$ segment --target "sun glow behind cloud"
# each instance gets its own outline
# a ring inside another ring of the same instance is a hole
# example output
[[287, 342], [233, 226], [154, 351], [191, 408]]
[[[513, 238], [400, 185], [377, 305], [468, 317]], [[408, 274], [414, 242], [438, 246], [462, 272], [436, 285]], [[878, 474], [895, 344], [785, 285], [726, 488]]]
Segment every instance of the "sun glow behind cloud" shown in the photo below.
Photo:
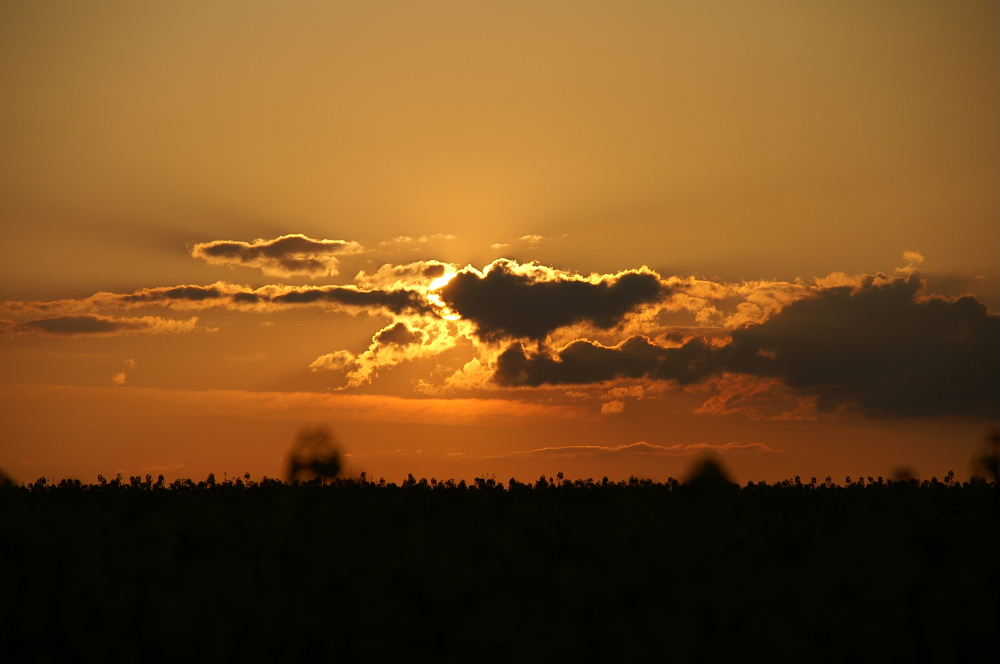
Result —
[[458, 270], [452, 270], [437, 278], [432, 281], [428, 289], [427, 299], [438, 308], [443, 319], [453, 321], [461, 319], [461, 315], [451, 309], [442, 299], [439, 291], [448, 285], [458, 274]]
[[[908, 267], [896, 274], [834, 275], [813, 280], [725, 283], [691, 277], [663, 276], [646, 267], [603, 274], [579, 274], [534, 262], [497, 259], [480, 269], [432, 260], [383, 265], [373, 272], [357, 271], [354, 284], [305, 286], [269, 285], [253, 288], [226, 283], [152, 287], [129, 293], [102, 292], [79, 300], [4, 303], [2, 307], [16, 318], [3, 324], [6, 335], [101, 335], [194, 331], [198, 318], [182, 322], [156, 316], [112, 317], [105, 310], [171, 308], [276, 313], [299, 307], [391, 318], [372, 335], [365, 350], [330, 349], [307, 364], [309, 371], [344, 375], [340, 390], [369, 385], [394, 366], [443, 357], [463, 344], [475, 355], [435, 378], [421, 376], [416, 383], [424, 394], [456, 389], [475, 390], [600, 385], [632, 380], [692, 385], [732, 373], [780, 382], [788, 393], [817, 399], [820, 412], [846, 408], [881, 416], [934, 412], [959, 414], [991, 412], [996, 390], [990, 387], [997, 357], [991, 341], [998, 319], [973, 297], [950, 298], [933, 295], [910, 266], [918, 260], [916, 252], [905, 252]], [[864, 366], [881, 366], [879, 375], [888, 378], [922, 365], [923, 382], [908, 381], [912, 395], [898, 399], [872, 387], [876, 378], [857, 365], [853, 375], [832, 374], [796, 348], [804, 342], [840, 359], [844, 367], [866, 356]], [[249, 243], [225, 242], [255, 261], [262, 246], [268, 255], [289, 251], [296, 262], [304, 241], [309, 247], [351, 247], [353, 255], [364, 253], [359, 243], [345, 240], [320, 240], [290, 235]], [[728, 382], [726, 399], [710, 397], [699, 413], [734, 413], [736, 387], [752, 393], [751, 382]], [[603, 400], [599, 411], [610, 416], [624, 412], [626, 401], [614, 398]], [[946, 365], [926, 364], [928, 355], [952, 352]], [[901, 367], [883, 362], [911, 345]], [[951, 342], [956, 330], [964, 330], [964, 351]], [[836, 340], [815, 326], [821, 322], [827, 329], [843, 329]], [[794, 405], [788, 414], [776, 413], [768, 417], [800, 418]], [[946, 396], [934, 387], [940, 383], [952, 386]], [[949, 375], [940, 375], [939, 366], [952, 366]], [[902, 335], [910, 335], [909, 346], [899, 344]], [[928, 328], [914, 337], [914, 324]]]
[[[689, 415], [773, 426], [841, 420], [962, 415], [976, 421], [997, 406], [995, 340], [999, 319], [974, 298], [936, 296], [913, 269], [854, 275], [838, 273], [811, 280], [726, 282], [693, 276], [662, 275], [646, 267], [611, 272], [581, 274], [535, 262], [495, 259], [480, 269], [431, 259], [358, 270], [352, 284], [246, 286], [224, 282], [149, 287], [123, 293], [104, 291], [85, 298], [48, 301], [10, 301], [0, 304], [8, 339], [141, 337], [163, 332], [227, 331], [235, 317], [269, 316], [267, 330], [282, 331], [282, 319], [293, 314], [329, 317], [355, 316], [371, 330], [360, 348], [325, 349], [297, 367], [320, 380], [326, 393], [359, 397], [353, 401], [328, 400], [315, 391], [221, 392], [211, 400], [221, 417], [249, 417], [249, 411], [231, 409], [233, 403], [252, 403], [261, 418], [296, 407], [300, 416], [337, 416], [349, 421], [411, 422], [423, 426], [496, 426], [499, 413], [523, 413], [525, 423], [549, 418], [623, 426], [648, 420], [655, 404], [682, 400]], [[398, 462], [418, 458], [424, 463], [518, 463], [517, 467], [573, 458], [573, 464], [614, 463], [623, 468], [654, 453], [662, 464], [696, 449], [715, 449], [724, 453], [770, 450], [768, 443], [642, 443], [568, 440], [558, 446], [537, 441], [537, 450], [577, 450], [580, 454], [514, 453], [499, 439], [472, 455], [468, 449], [441, 450], [417, 457], [395, 455]], [[120, 359], [114, 371], [101, 373], [101, 383], [127, 393], [145, 387], [120, 371]], [[905, 392], [882, 385], [869, 370], [892, 382], [910, 374]], [[170, 319], [157, 313], [198, 310], [200, 318]], [[358, 450], [355, 457], [383, 465], [387, 457]], [[368, 409], [370, 416], [344, 415], [341, 406]], [[840, 357], [836, 373], [815, 358]], [[952, 343], [955, 330], [963, 330], [964, 350]], [[926, 357], [950, 354], [946, 362], [926, 364]], [[302, 343], [288, 327], [284, 343]], [[163, 392], [164, 405], [183, 392]], [[952, 367], [946, 377], [934, 373], [941, 367]], [[916, 255], [907, 254], [907, 266], [917, 263]], [[802, 354], [801, 348], [815, 348], [815, 356]]]

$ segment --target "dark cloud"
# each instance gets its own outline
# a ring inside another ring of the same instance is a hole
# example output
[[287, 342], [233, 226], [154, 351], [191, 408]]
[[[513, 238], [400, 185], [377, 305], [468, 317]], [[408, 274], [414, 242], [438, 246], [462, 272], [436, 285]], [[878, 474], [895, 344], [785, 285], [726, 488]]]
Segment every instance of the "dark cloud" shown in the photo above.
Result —
[[789, 387], [818, 397], [821, 411], [850, 404], [872, 414], [908, 416], [958, 414], [997, 414], [1000, 409], [1000, 319], [975, 298], [920, 298], [920, 279], [916, 275], [877, 285], [870, 279], [858, 290], [847, 287], [827, 289], [812, 298], [794, 302], [760, 325], [752, 325], [732, 332], [733, 342], [724, 349], [725, 363], [730, 371], [781, 378]]
[[570, 344], [553, 357], [541, 354], [528, 357], [520, 345], [511, 346], [499, 358], [495, 380], [503, 385], [530, 385], [597, 382], [624, 377], [645, 377], [691, 383], [722, 372], [777, 378], [799, 393], [817, 397], [820, 410], [828, 411], [845, 405], [875, 416], [906, 416], [963, 414], [996, 416], [1000, 408], [1000, 319], [974, 298], [920, 297], [920, 280], [915, 276], [879, 283], [870, 278], [858, 288], [842, 287], [819, 290], [814, 296], [790, 304], [763, 323], [736, 329], [729, 344], [718, 348], [696, 338], [677, 348], [663, 348], [642, 337], [634, 337], [613, 348], [582, 340]]
[[422, 272], [423, 276], [429, 279], [434, 279], [443, 276], [445, 272], [445, 265], [438, 263], [436, 264], [430, 264], [425, 266]]
[[55, 335], [101, 334], [113, 333], [133, 328], [135, 325], [125, 320], [106, 318], [94, 315], [79, 315], [75, 316], [65, 316], [33, 320], [23, 323], [23, 328], [36, 330]]
[[423, 334], [418, 330], [411, 330], [404, 322], [399, 322], [378, 332], [374, 337], [374, 341], [382, 345], [406, 346], [419, 342], [423, 339]]
[[248, 292], [237, 292], [232, 295], [232, 302], [239, 304], [255, 304], [261, 301], [262, 297], [256, 293]]
[[996, 272], [986, 275], [971, 276], [953, 273], [931, 273], [921, 272], [920, 276], [924, 279], [929, 291], [952, 297], [971, 295], [985, 303], [995, 311], [1000, 300], [1000, 276]]
[[338, 259], [334, 256], [340, 254], [358, 253], [362, 248], [358, 243], [340, 240], [314, 239], [300, 234], [289, 234], [270, 240], [258, 239], [251, 242], [237, 241], [215, 241], [196, 244], [192, 249], [192, 256], [217, 264], [246, 266], [260, 269], [266, 273], [287, 277], [297, 275], [314, 276], [337, 273]]
[[253, 289], [230, 283], [218, 282], [211, 285], [185, 285], [145, 288], [129, 293], [100, 292], [80, 300], [66, 300], [46, 302], [2, 303], [7, 306], [0, 309], [16, 316], [33, 315], [42, 316], [89, 314], [91, 310], [105, 308], [143, 308], [156, 306], [188, 310], [231, 308], [243, 311], [271, 311], [277, 305], [339, 305], [347, 309], [369, 310], [374, 313], [437, 315], [433, 306], [422, 292], [405, 288], [377, 289], [366, 289], [353, 286], [283, 286], [271, 285]]
[[343, 286], [325, 286], [293, 289], [272, 297], [270, 302], [281, 304], [306, 304], [323, 302], [361, 308], [383, 308], [395, 313], [432, 313], [432, 308], [420, 292], [408, 290], [364, 290]]
[[480, 338], [494, 341], [505, 338], [543, 339], [553, 330], [576, 323], [587, 322], [601, 328], [611, 328], [640, 305], [657, 301], [664, 296], [664, 287], [657, 275], [647, 272], [629, 272], [609, 276], [597, 283], [563, 276], [549, 269], [532, 266], [519, 270], [517, 263], [500, 259], [492, 264], [485, 274], [465, 269], [438, 291], [443, 301], [463, 318], [475, 322]]
[[348, 286], [329, 286], [311, 287], [307, 286], [273, 287], [251, 290], [231, 284], [220, 283], [212, 286], [185, 285], [170, 287], [147, 288], [130, 294], [101, 294], [100, 301], [106, 304], [120, 303], [129, 305], [168, 304], [176, 303], [187, 308], [223, 306], [229, 303], [240, 305], [273, 304], [305, 304], [328, 303], [360, 308], [386, 309], [394, 313], [430, 312], [430, 306], [421, 293], [405, 289], [385, 290], [379, 289], [369, 290]]
[[135, 333], [166, 333], [190, 331], [196, 329], [197, 317], [186, 320], [174, 320], [151, 316], [132, 318], [119, 318], [87, 314], [43, 318], [26, 321], [18, 324], [10, 331], [23, 334], [39, 334], [59, 336], [108, 336]]
[[183, 286], [151, 288], [141, 290], [121, 297], [122, 301], [131, 303], [154, 302], [168, 300], [184, 300], [196, 302], [221, 298], [224, 294], [219, 288], [212, 286], [181, 285]]
[[529, 357], [520, 344], [512, 345], [499, 356], [494, 380], [506, 386], [536, 386], [546, 384], [584, 384], [623, 378], [649, 377], [675, 380], [682, 384], [697, 382], [715, 371], [712, 351], [698, 338], [679, 348], [665, 348], [655, 344], [643, 336], [635, 336], [614, 347], [609, 347], [587, 340], [577, 340], [565, 347], [554, 357], [538, 354]]

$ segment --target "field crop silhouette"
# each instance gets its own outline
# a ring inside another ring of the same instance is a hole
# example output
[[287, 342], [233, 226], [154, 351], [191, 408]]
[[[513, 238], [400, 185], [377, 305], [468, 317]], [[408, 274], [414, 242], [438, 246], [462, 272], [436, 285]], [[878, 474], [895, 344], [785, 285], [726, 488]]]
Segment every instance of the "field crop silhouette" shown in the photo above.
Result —
[[140, 478], [0, 486], [0, 588], [0, 647], [15, 661], [104, 661], [150, 659], [286, 661], [348, 659], [604, 660], [897, 661], [915, 657], [940, 661], [993, 661], [999, 617], [1000, 487], [988, 481], [856, 479], [847, 485], [799, 480], [738, 486], [724, 480], [724, 470], [707, 463], [687, 481], [537, 479], [533, 484], [480, 478], [470, 483], [409, 478], [399, 485], [381, 480], [316, 478], [308, 482], [239, 478], [221, 482]]

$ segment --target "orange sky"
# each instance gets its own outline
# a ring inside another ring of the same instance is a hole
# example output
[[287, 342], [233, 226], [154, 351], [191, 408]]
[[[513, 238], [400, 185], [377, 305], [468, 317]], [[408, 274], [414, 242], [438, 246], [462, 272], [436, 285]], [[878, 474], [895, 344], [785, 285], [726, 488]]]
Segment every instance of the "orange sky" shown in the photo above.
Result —
[[327, 423], [338, 435], [353, 471], [388, 477], [566, 474], [611, 477], [680, 475], [695, 455], [714, 449], [740, 480], [889, 473], [904, 464], [923, 474], [965, 473], [986, 432], [997, 421], [1000, 179], [997, 5], [993, 2], [533, 2], [473, 3], [212, 1], [157, 3], [14, 0], [0, 6], [0, 224], [0, 468], [19, 479], [122, 473], [277, 475], [297, 429]]

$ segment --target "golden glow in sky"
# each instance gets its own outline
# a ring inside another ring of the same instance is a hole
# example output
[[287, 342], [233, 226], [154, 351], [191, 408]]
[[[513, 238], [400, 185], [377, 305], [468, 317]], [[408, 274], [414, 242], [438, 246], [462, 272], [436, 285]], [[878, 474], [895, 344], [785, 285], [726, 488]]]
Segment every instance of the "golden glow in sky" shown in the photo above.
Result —
[[275, 474], [298, 427], [329, 423], [345, 445], [352, 473], [469, 477], [476, 474], [678, 475], [694, 454], [715, 449], [740, 479], [887, 473], [900, 464], [926, 474], [962, 473], [997, 411], [1000, 181], [997, 7], [995, 2], [537, 2], [473, 3], [212, 1], [157, 3], [14, 0], [0, 6], [0, 216], [5, 240], [0, 245], [0, 468], [20, 479], [121, 472]]

